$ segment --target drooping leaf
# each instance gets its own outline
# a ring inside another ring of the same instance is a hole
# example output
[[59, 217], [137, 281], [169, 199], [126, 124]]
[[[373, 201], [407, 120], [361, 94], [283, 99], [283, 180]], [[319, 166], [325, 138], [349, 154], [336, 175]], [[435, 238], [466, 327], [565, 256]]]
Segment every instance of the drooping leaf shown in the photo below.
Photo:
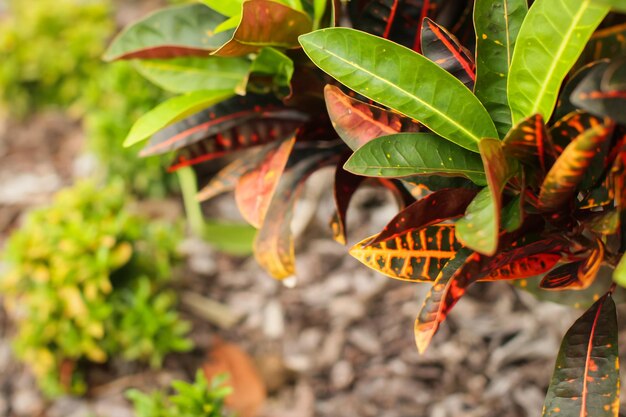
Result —
[[300, 37], [300, 41], [305, 51], [315, 64], [323, 70], [356, 92], [418, 121], [425, 125], [435, 133], [465, 148], [477, 151], [480, 138], [497, 136], [497, 132], [486, 110], [478, 100], [463, 84], [427, 58], [394, 43], [356, 30], [345, 28], [330, 28], [316, 31]]
[[170, 7], [156, 12], [136, 22], [122, 31], [113, 41], [104, 56], [104, 60], [111, 61], [119, 59], [150, 58], [170, 58], [182, 56], [207, 56], [212, 51], [217, 49], [230, 38], [232, 32], [214, 33], [216, 27], [227, 18], [203, 4], [192, 4], [188, 5]]
[[582, 51], [586, 43], [596, 28], [609, 11], [608, 7], [595, 4], [590, 0], [562, 0], [556, 8], [552, 0], [535, 0], [521, 26], [512, 59], [508, 81], [507, 94], [514, 124], [525, 118], [540, 113], [545, 120], [549, 120], [554, 108], [562, 82]]
[[241, 86], [247, 76], [250, 69], [250, 62], [242, 58], [229, 58], [213, 57], [209, 58], [191, 57], [182, 57], [178, 58], [136, 61], [136, 66], [138, 70], [144, 77], [165, 90], [176, 93], [186, 93], [198, 90], [229, 90], [234, 91]]
[[259, 51], [262, 47], [291, 48], [298, 47], [298, 35], [312, 31], [312, 22], [307, 14], [277, 2], [269, 0], [248, 0], [243, 3], [241, 20], [231, 39], [213, 53], [220, 56], [242, 56]]
[[540, 284], [541, 288], [550, 290], [573, 289], [584, 289], [589, 287], [593, 282], [604, 259], [605, 247], [599, 240], [590, 255], [585, 259], [561, 265], [553, 270], [543, 278]]
[[507, 182], [513, 171], [504, 154], [501, 141], [487, 138], [481, 141], [479, 145], [488, 185], [488, 187], [482, 190], [474, 199], [467, 209], [464, 217], [456, 222], [457, 238], [466, 246], [482, 254], [493, 255], [497, 249], [500, 224], [502, 193]]
[[578, 186], [584, 178], [585, 171], [590, 165], [595, 155], [600, 149], [603, 142], [609, 138], [612, 128], [610, 121], [596, 124], [573, 138], [572, 142], [565, 148], [548, 173], [541, 187], [539, 198], [539, 206], [546, 211], [553, 211], [567, 204], [572, 198]]
[[403, 132], [417, 132], [420, 128], [419, 124], [411, 119], [401, 115], [361, 101], [351, 97], [341, 91], [337, 86], [327, 85], [324, 90], [324, 94], [327, 110], [335, 130], [342, 139], [351, 149], [356, 150], [373, 139], [383, 136]]
[[475, 78], [475, 64], [471, 52], [461, 45], [456, 37], [427, 17], [422, 21], [421, 38], [421, 53], [426, 57], [441, 67], [454, 76], [470, 89], [473, 89]]
[[557, 358], [554, 372], [545, 401], [543, 411], [543, 417], [568, 416], [618, 417], [619, 412], [619, 373], [618, 336], [615, 304], [610, 294], [605, 294], [573, 324], [564, 337]]
[[605, 28], [598, 30], [592, 35], [584, 49], [578, 61], [574, 67], [576, 69], [581, 68], [586, 65], [600, 60], [624, 55], [626, 52], [626, 22], [618, 25]]
[[240, 177], [245, 173], [257, 165], [263, 158], [269, 148], [275, 146], [275, 143], [270, 143], [265, 147], [253, 148], [249, 150], [244, 154], [238, 157], [219, 171], [196, 195], [197, 201], [205, 201], [225, 192], [234, 190]]
[[215, 152], [222, 150], [239, 148], [266, 143], [274, 139], [279, 138], [278, 131], [291, 131], [308, 120], [307, 116], [295, 110], [286, 109], [280, 102], [263, 96], [249, 95], [242, 97], [235, 97], [207, 108], [155, 133], [140, 154], [144, 156], [164, 153], [183, 148], [198, 142], [209, 140], [208, 145], [216, 147]]
[[415, 229], [419, 229], [453, 219], [462, 215], [469, 204], [476, 195], [478, 190], [466, 189], [446, 189], [435, 191], [407, 207], [395, 216], [375, 238], [370, 241], [368, 245], [376, 244], [391, 239]]
[[333, 234], [333, 239], [341, 244], [345, 245], [347, 241], [346, 221], [348, 208], [353, 195], [366, 178], [366, 177], [355, 175], [345, 170], [343, 166], [349, 155], [344, 155], [336, 167], [333, 191], [336, 210], [330, 224]]
[[286, 169], [281, 178], [275, 191], [262, 226], [258, 233], [254, 243], [254, 252], [257, 262], [272, 276], [277, 279], [283, 279], [293, 275], [295, 271], [294, 248], [293, 236], [290, 229], [294, 205], [307, 177], [321, 167], [331, 166], [337, 163], [342, 152], [345, 148], [343, 144], [321, 147], [315, 143], [302, 143], [301, 145], [297, 144], [288, 161]]
[[295, 142], [295, 136], [293, 136], [278, 143], [278, 146], [273, 146], [258, 166], [247, 172], [242, 176], [237, 184], [235, 191], [235, 200], [240, 212], [245, 220], [250, 224], [256, 228], [260, 228], [264, 220], [271, 201]]
[[512, 124], [511, 113], [507, 99], [507, 83], [509, 70], [518, 33], [528, 9], [527, 0], [476, 0], [474, 7], [474, 23], [477, 35], [476, 49], [477, 53], [475, 94], [482, 102], [492, 118], [501, 139], [506, 135]]
[[[461, 248], [452, 259], [447, 262], [435, 280], [432, 288], [426, 296], [414, 325], [414, 329], [416, 345], [419, 352], [423, 353], [429, 345], [441, 322], [443, 322], [448, 311], [445, 308], [445, 299], [447, 294], [450, 290], [455, 291], [457, 287], [451, 287], [450, 284], [456, 276], [462, 273], [464, 264], [470, 262], [480, 256], [467, 248]], [[464, 292], [464, 288], [460, 291]]]
[[352, 256], [367, 266], [392, 278], [402, 280], [417, 282], [432, 282], [449, 259], [453, 258], [461, 246], [455, 238], [454, 225], [450, 224], [441, 224], [418, 229], [410, 229], [378, 243], [370, 244], [374, 237], [367, 238], [353, 246], [349, 251]]
[[548, 133], [542, 117], [539, 113], [521, 121], [509, 131], [503, 142], [504, 151], [506, 155], [514, 158], [533, 167], [539, 167], [542, 178], [555, 161], [556, 155], [552, 141]]
[[572, 103], [593, 114], [600, 117], [609, 117], [622, 124], [626, 123], [626, 117], [621, 110], [626, 103], [626, 88], [621, 88], [617, 84], [615, 89], [609, 85], [603, 85], [603, 78], [615, 71], [619, 71], [619, 67], [625, 63], [624, 61], [618, 61], [615, 63], [602, 62], [595, 66], [579, 84], [572, 93], [571, 98]]
[[[447, 263], [440, 273], [423, 303], [414, 326], [416, 343], [420, 353], [424, 352], [438, 328], [450, 311], [471, 285], [481, 279], [492, 280], [501, 277], [508, 279], [518, 278], [507, 274], [506, 267], [512, 273], [520, 273], [523, 278], [529, 271], [524, 265], [531, 257], [548, 253], [556, 254], [562, 247], [561, 243], [554, 239], [545, 239], [527, 244], [523, 244], [515, 239], [519, 234], [508, 234], [501, 241], [501, 252], [494, 256], [481, 255], [466, 248], [461, 248], [457, 253], [456, 257]], [[542, 262], [538, 262], [538, 266], [544, 266]], [[503, 250], [510, 247], [514, 249]]]
[[479, 156], [437, 136], [429, 133], [403, 133], [374, 139], [357, 150], [348, 161], [344, 167], [349, 171], [360, 175], [390, 177], [404, 177], [414, 175], [428, 175], [461, 176], [469, 179], [478, 184], [485, 184], [485, 176], [481, 160]]
[[196, 112], [203, 108], [209, 107], [227, 99], [234, 95], [233, 90], [218, 90], [220, 91], [201, 90], [172, 98], [160, 104], [139, 118], [133, 125], [124, 142], [124, 147], [129, 147], [146, 139], [163, 128]]

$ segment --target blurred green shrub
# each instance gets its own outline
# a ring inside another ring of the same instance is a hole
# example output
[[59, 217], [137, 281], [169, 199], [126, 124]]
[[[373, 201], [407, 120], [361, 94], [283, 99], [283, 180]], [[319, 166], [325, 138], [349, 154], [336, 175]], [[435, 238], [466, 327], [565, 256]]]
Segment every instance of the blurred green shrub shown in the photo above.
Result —
[[126, 148], [121, 145], [134, 122], [143, 114], [165, 99], [167, 94], [144, 78], [127, 62], [119, 62], [114, 64], [103, 66], [86, 86], [83, 98], [84, 105], [88, 109], [84, 118], [84, 125], [89, 148], [96, 156], [101, 167], [99, 171], [106, 176], [121, 176], [133, 192], [143, 197], [161, 198], [169, 193], [178, 189], [176, 176], [166, 172], [164, 158], [138, 158], [136, 148]]
[[148, 395], [135, 389], [127, 391], [127, 396], [132, 402], [137, 417], [224, 417], [229, 415], [224, 409], [224, 400], [233, 390], [225, 384], [227, 375], [216, 376], [209, 384], [203, 372], [199, 370], [193, 383], [189, 383], [182, 381], [174, 381], [171, 386], [177, 393], [168, 397], [161, 391], [156, 391]]
[[[89, 79], [102, 68], [101, 57], [107, 40], [114, 29], [109, 1], [59, 0], [38, 0], [34, 1], [8, 0], [8, 11], [0, 20], [0, 98], [3, 105], [12, 116], [21, 117], [45, 108], [67, 108], [77, 104]], [[73, 113], [82, 114], [80, 107], [73, 107]]]
[[52, 206], [30, 212], [22, 228], [9, 237], [4, 255], [9, 270], [0, 278], [0, 289], [5, 295], [5, 304], [16, 320], [17, 332], [14, 343], [16, 354], [31, 366], [44, 392], [51, 396], [65, 392], [82, 393], [86, 388], [82, 371], [84, 362], [103, 363], [113, 356], [148, 362], [157, 367], [168, 352], [189, 350], [192, 344], [185, 336], [190, 327], [173, 310], [176, 303], [175, 293], [167, 289], [176, 259], [175, 247], [180, 236], [178, 229], [170, 225], [161, 224], [130, 213], [129, 204], [122, 183], [118, 181], [104, 188], [98, 188], [91, 182], [83, 182], [58, 193]]

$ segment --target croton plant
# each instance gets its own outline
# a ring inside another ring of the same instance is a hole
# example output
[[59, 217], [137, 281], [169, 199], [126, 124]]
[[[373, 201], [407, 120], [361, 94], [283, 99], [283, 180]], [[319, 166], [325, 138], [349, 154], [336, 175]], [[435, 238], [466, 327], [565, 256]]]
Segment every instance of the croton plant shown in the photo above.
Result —
[[128, 27], [111, 43], [106, 59], [132, 59], [143, 76], [177, 95], [138, 120], [125, 141], [129, 146], [148, 139], [141, 155], [174, 154], [171, 171], [226, 158], [221, 168], [196, 196], [202, 201], [232, 189], [242, 216], [258, 230], [254, 245], [256, 259], [273, 276], [281, 280], [294, 274], [294, 246], [290, 226], [294, 204], [306, 178], [319, 169], [335, 166], [334, 190], [337, 210], [330, 223], [335, 240], [346, 243], [345, 218], [352, 194], [365, 181], [391, 189], [399, 199], [400, 211], [381, 232], [358, 243], [349, 252], [364, 264], [394, 279], [432, 284], [414, 325], [417, 350], [423, 352], [455, 303], [478, 281], [507, 281], [559, 301], [590, 307], [565, 335], [542, 413], [547, 416], [618, 416], [619, 406], [618, 338], [615, 302], [626, 282], [626, 159], [626, 17], [626, 0], [434, 0], [353, 0], [345, 4], [324, 0], [204, 0], [200, 3], [161, 10]]

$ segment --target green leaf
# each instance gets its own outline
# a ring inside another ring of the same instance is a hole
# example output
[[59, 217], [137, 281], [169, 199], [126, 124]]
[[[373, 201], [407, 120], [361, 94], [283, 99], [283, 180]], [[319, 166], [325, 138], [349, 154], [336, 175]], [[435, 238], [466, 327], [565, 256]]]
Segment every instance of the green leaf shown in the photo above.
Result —
[[217, 12], [223, 15], [228, 17], [232, 17], [237, 15], [241, 13], [242, 6], [243, 0], [199, 0], [204, 4]]
[[593, 0], [595, 3], [607, 6], [610, 6], [612, 9], [623, 12], [626, 12], [626, 2], [623, 0]]
[[527, 117], [540, 113], [545, 120], [549, 120], [555, 105], [562, 81], [578, 58], [593, 32], [609, 11], [608, 7], [594, 4], [591, 0], [561, 0], [556, 8], [554, 0], [537, 0], [530, 8], [520, 30], [513, 55], [508, 82], [508, 98], [514, 124]]
[[619, 285], [626, 288], [626, 256], [622, 256], [615, 269], [613, 273], [613, 281], [617, 283]]
[[144, 140], [164, 127], [200, 110], [203, 108], [213, 105], [234, 95], [233, 90], [218, 90], [214, 91], [203, 90], [172, 98], [162, 103], [138, 119], [134, 124], [124, 142], [124, 146], [128, 147]]
[[253, 79], [254, 75], [271, 76], [273, 87], [290, 89], [291, 81], [294, 71], [294, 63], [289, 57], [277, 49], [270, 47], [264, 47], [258, 54], [252, 63], [250, 70]]
[[322, 19], [326, 10], [328, 0], [314, 0], [313, 4], [314, 10], [314, 25], [313, 29], [315, 30], [319, 28]]
[[377, 138], [367, 143], [356, 151], [345, 164], [344, 168], [353, 173], [360, 175], [384, 177], [402, 177], [416, 175], [429, 175], [460, 176], [465, 177], [480, 185], [486, 183], [484, 170], [479, 156], [433, 134], [427, 133], [402, 133]]
[[243, 10], [241, 20], [231, 39], [212, 54], [222, 56], [244, 56], [258, 51], [262, 48], [268, 46], [280, 48], [298, 48], [298, 35], [309, 32], [312, 28], [312, 22], [307, 14], [282, 4], [269, 0], [248, 0], [243, 3]]
[[201, 90], [234, 90], [243, 83], [247, 76], [251, 66], [248, 60], [241, 58], [231, 58], [213, 57], [209, 58], [189, 57], [182, 57], [165, 60], [144, 60], [136, 62], [137, 69], [144, 77], [165, 90], [176, 93], [186, 93]]
[[468, 206], [465, 216], [456, 223], [457, 237], [465, 246], [485, 255], [494, 255], [498, 247], [498, 239], [500, 223], [502, 191], [513, 171], [509, 165], [502, 148], [502, 144], [499, 140], [486, 138], [481, 141], [479, 145], [488, 185], [488, 187], [483, 189]]
[[545, 417], [562, 416], [618, 417], [619, 412], [619, 389], [620, 385], [619, 368], [617, 318], [615, 304], [610, 294], [605, 294], [573, 324], [564, 337], [558, 354], [554, 372], [545, 401], [542, 415]]
[[474, 7], [474, 23], [477, 35], [476, 52], [476, 81], [474, 91], [475, 95], [480, 99], [491, 116], [501, 139], [505, 136], [512, 125], [511, 114], [507, 98], [507, 80], [515, 44], [521, 26], [528, 9], [527, 0], [476, 0]]
[[517, 196], [506, 205], [502, 210], [502, 228], [508, 231], [508, 232], [512, 232], [518, 229], [522, 226], [524, 218], [523, 204], [523, 200], [521, 196]]
[[231, 37], [232, 32], [215, 33], [215, 28], [227, 18], [202, 4], [194, 4], [184, 6], [170, 7], [156, 12], [124, 29], [113, 41], [104, 56], [105, 60], [110, 61], [120, 59], [147, 58], [168, 58], [193, 55], [198, 56], [205, 56], [218, 48]]
[[497, 136], [497, 131], [487, 112], [478, 99], [462, 83], [436, 64], [424, 57], [406, 48], [381, 38], [348, 28], [331, 28], [316, 31], [300, 37], [300, 41], [306, 53], [317, 66], [353, 90], [375, 101], [402, 113], [421, 122], [437, 134], [463, 147], [476, 152], [481, 138]]

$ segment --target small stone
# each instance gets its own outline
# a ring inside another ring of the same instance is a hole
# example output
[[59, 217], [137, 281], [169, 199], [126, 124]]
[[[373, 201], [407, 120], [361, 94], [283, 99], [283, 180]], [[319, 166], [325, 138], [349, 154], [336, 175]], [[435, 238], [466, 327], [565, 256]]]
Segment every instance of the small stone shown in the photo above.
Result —
[[282, 307], [279, 301], [275, 300], [271, 300], [266, 306], [264, 310], [264, 314], [263, 331], [266, 336], [271, 339], [277, 339], [283, 336], [285, 327], [284, 320], [284, 315]]
[[348, 361], [342, 360], [344, 361], [337, 362], [332, 368], [330, 378], [331, 376], [331, 382], [334, 388], [341, 390], [346, 388], [353, 382], [354, 378], [354, 371], [352, 365]]
[[11, 402], [12, 408], [15, 415], [22, 416], [31, 416], [38, 415], [44, 408], [42, 399], [35, 391], [27, 389], [20, 389], [14, 393]]
[[363, 328], [355, 328], [350, 331], [348, 338], [349, 341], [362, 351], [372, 356], [377, 355], [381, 352], [381, 345], [379, 340], [377, 336], [371, 331], [367, 329]]

